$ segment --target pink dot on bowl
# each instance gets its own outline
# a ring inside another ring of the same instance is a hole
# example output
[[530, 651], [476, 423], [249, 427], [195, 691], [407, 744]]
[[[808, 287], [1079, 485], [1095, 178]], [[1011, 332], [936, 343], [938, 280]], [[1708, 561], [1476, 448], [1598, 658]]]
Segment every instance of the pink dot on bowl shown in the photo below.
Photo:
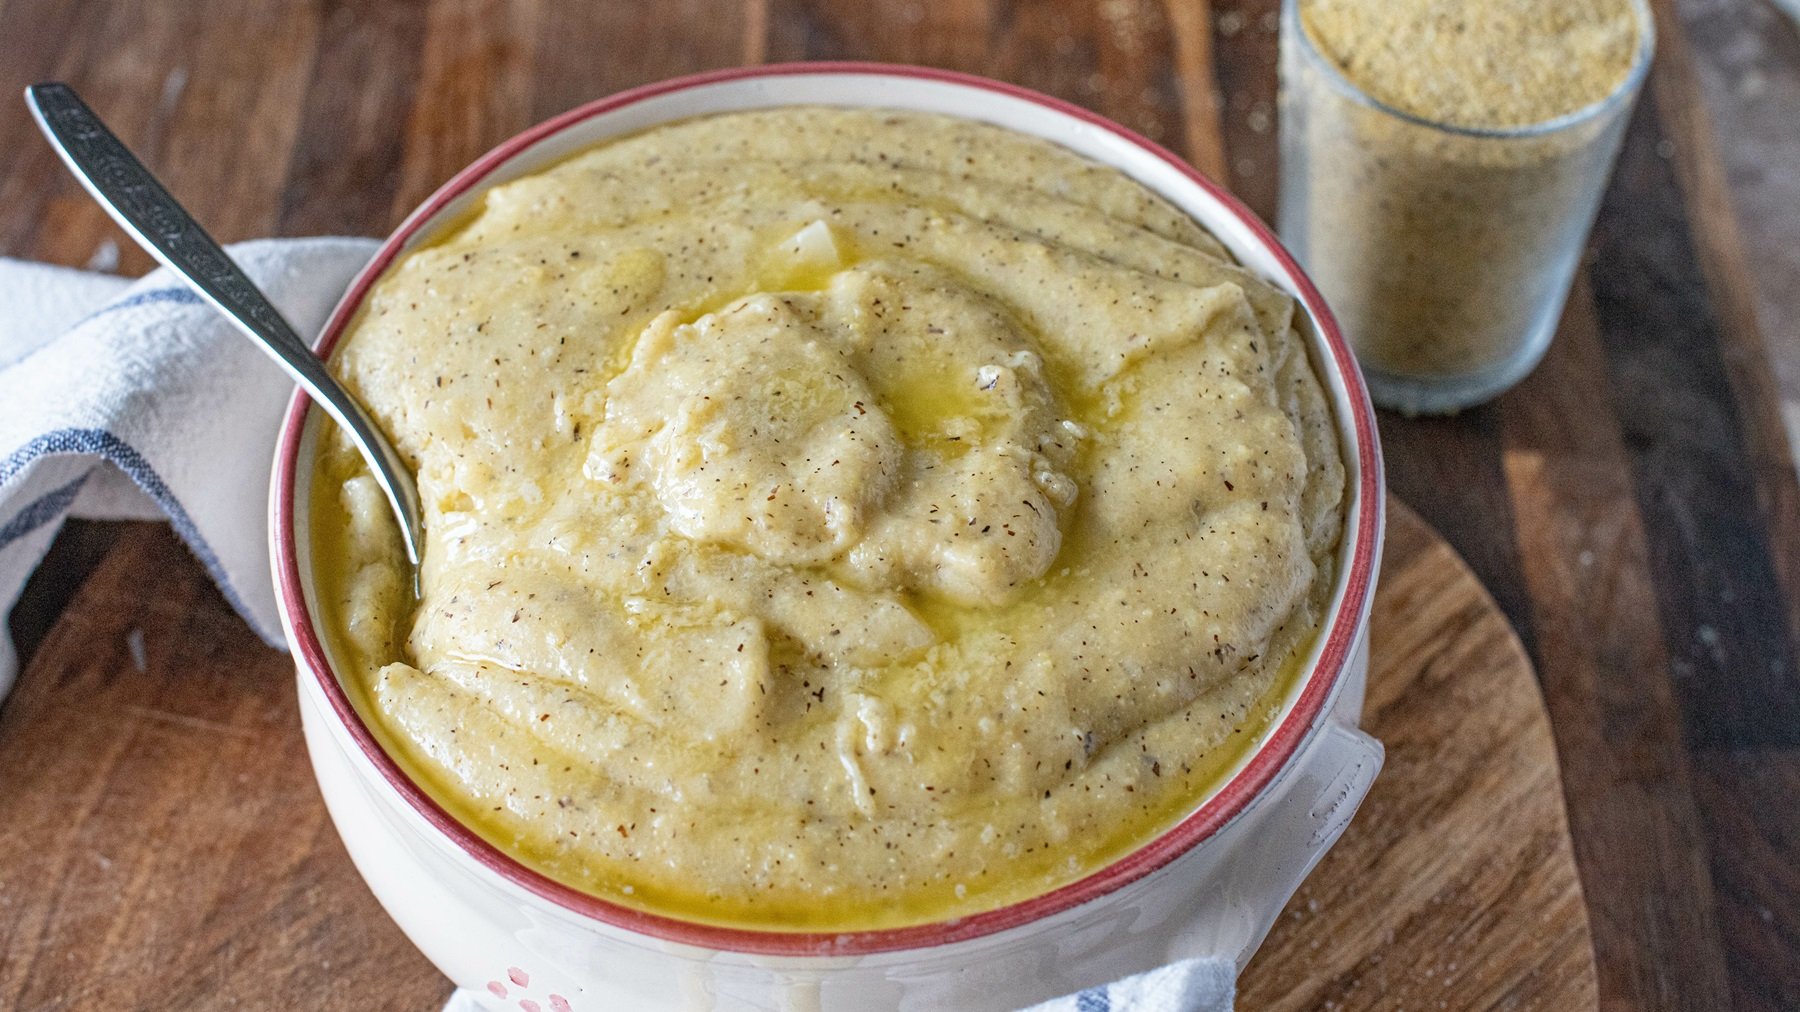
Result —
[[525, 970], [517, 967], [510, 967], [507, 974], [513, 983], [522, 987], [529, 985], [529, 977]]
[[570, 1004], [566, 998], [558, 994], [551, 994], [549, 997], [550, 1007], [553, 1012], [572, 1012]]
[[536, 1001], [529, 999], [522, 999], [519, 1004], [523, 1012], [541, 1012], [540, 1006]]
[[507, 990], [505, 986], [498, 981], [489, 981], [486, 988], [497, 997], [504, 998], [507, 996]]

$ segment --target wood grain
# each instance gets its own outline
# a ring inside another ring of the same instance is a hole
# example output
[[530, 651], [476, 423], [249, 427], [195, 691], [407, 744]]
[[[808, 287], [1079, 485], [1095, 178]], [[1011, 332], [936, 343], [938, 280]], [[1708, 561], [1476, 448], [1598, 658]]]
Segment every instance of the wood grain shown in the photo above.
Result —
[[330, 0], [321, 9], [317, 60], [303, 101], [292, 158], [288, 161], [277, 229], [283, 235], [369, 233], [373, 222], [388, 222], [395, 212], [405, 145], [406, 115], [414, 105], [425, 30], [425, 6], [421, 3], [386, 3], [372, 7], [349, 0]]
[[[1790, 454], [1775, 414], [1745, 399], [1745, 352], [1761, 358], [1760, 337], [1743, 306], [1748, 282], [1715, 255], [1721, 227], [1701, 224], [1726, 213], [1708, 188], [1717, 155], [1694, 153], [1695, 129], [1671, 136], [1696, 111], [1657, 118], [1664, 105], [1687, 106], [1694, 92], [1677, 78], [1683, 39], [1677, 34], [1661, 44], [1664, 58], [1623, 150], [1604, 216], [1595, 231], [1591, 278], [1613, 402], [1649, 547], [1648, 563], [1685, 747], [1699, 767], [1737, 766], [1754, 755], [1778, 771], [1800, 760], [1800, 670], [1793, 580], [1800, 538]], [[1800, 949], [1793, 945], [1800, 893], [1777, 888], [1768, 868], [1746, 863], [1800, 839], [1800, 805], [1766, 806], [1771, 783], [1715, 777], [1694, 790], [1732, 1005], [1741, 1009], [1800, 1008]], [[1725, 878], [1763, 889], [1718, 888]], [[1708, 282], [1693, 287], [1676, 280], [1698, 276]], [[1678, 386], [1659, 378], [1680, 375]]]
[[[1760, 0], [1655, 0], [1662, 50], [1555, 347], [1536, 375], [1491, 405], [1447, 420], [1380, 419], [1392, 487], [1446, 536], [1497, 601], [1536, 662], [1567, 778], [1564, 792], [1594, 931], [1602, 1005], [1608, 1009], [1800, 1009], [1800, 807], [1790, 803], [1800, 765], [1800, 490], [1791, 458], [1800, 424], [1800, 210], [1799, 31]], [[1278, 196], [1275, 0], [749, 0], [561, 3], [556, 0], [195, 0], [0, 0], [0, 253], [76, 265], [113, 259], [126, 274], [149, 267], [64, 173], [12, 98], [29, 81], [70, 80], [223, 239], [318, 232], [385, 233], [420, 198], [487, 146], [532, 121], [627, 85], [731, 63], [820, 57], [909, 61], [1002, 76], [1108, 113], [1157, 137], [1231, 185], [1259, 214], [1272, 218]], [[110, 547], [138, 530], [75, 525], [12, 617], [28, 657]], [[17, 958], [0, 946], [0, 974]]]
[[[1726, 314], [1731, 332], [1749, 338], [1735, 343], [1733, 363], [1742, 366], [1739, 402], [1749, 413], [1780, 412], [1790, 449], [1800, 447], [1800, 339], [1800, 297], [1800, 258], [1793, 255], [1794, 208], [1800, 207], [1800, 129], [1795, 126], [1794, 110], [1800, 107], [1800, 20], [1785, 19], [1777, 3], [1743, 3], [1730, 0], [1681, 0], [1664, 10], [1665, 20], [1680, 19], [1687, 44], [1676, 54], [1682, 72], [1671, 76], [1674, 105], [1689, 114], [1670, 131], [1678, 137], [1675, 156], [1687, 191], [1703, 193], [1692, 216], [1705, 249], [1704, 262], [1719, 266], [1708, 274], [1735, 288]], [[1800, 505], [1787, 503], [1786, 515], [1800, 515]], [[1768, 356], [1767, 366], [1758, 367], [1759, 352]], [[1792, 553], [1789, 561], [1800, 566], [1800, 553]], [[1777, 390], [1772, 393], [1761, 388], [1772, 381]]]
[[[1721, 370], [1731, 386], [1744, 459], [1760, 478], [1749, 486], [1770, 542], [1769, 559], [1785, 596], [1788, 642], [1800, 641], [1800, 480], [1795, 468], [1795, 450], [1784, 415], [1781, 372], [1800, 370], [1800, 341], [1780, 341], [1772, 348], [1756, 307], [1757, 278], [1733, 209], [1725, 157], [1715, 137], [1692, 46], [1685, 31], [1665, 35], [1659, 48], [1660, 67], [1650, 83], [1660, 108], [1668, 110], [1662, 121], [1664, 145], [1692, 237], [1691, 255], [1705, 278], [1716, 321]], [[1776, 183], [1800, 198], [1800, 131], [1774, 129], [1766, 140], [1779, 160], [1769, 173]], [[1771, 63], [1771, 69], [1785, 74], [1792, 97], [1800, 97], [1800, 32], [1768, 24], [1764, 32], [1771, 46], [1787, 45], [1789, 60]], [[1664, 23], [1679, 23], [1673, 0], [1661, 0], [1658, 13]], [[1800, 270], [1796, 258], [1776, 256], [1766, 266]], [[1748, 90], [1760, 92], [1768, 87], [1748, 78]], [[1800, 401], [1800, 385], [1790, 395]], [[1741, 48], [1741, 35], [1732, 48]]]
[[1537, 616], [1535, 644], [1544, 686], [1562, 757], [1578, 856], [1585, 874], [1618, 890], [1608, 902], [1594, 904], [1592, 926], [1598, 951], [1636, 953], [1637, 960], [1600, 960], [1602, 994], [1633, 996], [1644, 1008], [1696, 1010], [1729, 1007], [1723, 945], [1713, 908], [1711, 880], [1686, 750], [1668, 745], [1682, 738], [1682, 714], [1670, 684], [1642, 674], [1669, 668], [1649, 562], [1650, 546], [1636, 502], [1623, 436], [1609, 412], [1592, 410], [1608, 398], [1605, 360], [1592, 299], [1584, 287], [1577, 289], [1556, 341], [1542, 366], [1528, 382], [1538, 396], [1518, 399], [1503, 416], [1504, 477], [1515, 511], [1526, 598]]
[[1573, 1009], [1594, 1007], [1598, 993], [1588, 926], [1563, 809], [1554, 744], [1528, 657], [1496, 605], [1449, 546], [1397, 500], [1391, 506], [1386, 554], [1372, 627], [1372, 667], [1364, 723], [1388, 749], [1384, 771], [1345, 835], [1301, 888], [1240, 981], [1241, 1009]]
[[292, 669], [287, 657], [262, 645], [208, 582], [203, 571], [163, 524], [118, 527], [118, 539], [45, 639], [0, 716], [0, 809], [8, 812], [9, 830], [0, 837], [0, 1005], [7, 1009], [430, 1008], [448, 991], [443, 981], [383, 914], [354, 872], [324, 812], [300, 738]]

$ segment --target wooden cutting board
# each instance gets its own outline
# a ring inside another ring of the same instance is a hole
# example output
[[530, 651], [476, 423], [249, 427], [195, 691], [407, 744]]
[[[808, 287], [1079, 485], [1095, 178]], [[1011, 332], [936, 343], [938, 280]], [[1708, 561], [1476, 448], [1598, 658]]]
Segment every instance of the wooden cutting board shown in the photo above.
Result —
[[1240, 981], [1240, 1010], [1594, 1009], [1599, 1001], [1593, 951], [1567, 823], [1556, 753], [1538, 684], [1526, 652], [1499, 609], [1454, 551], [1409, 508], [1390, 497], [1386, 547], [1372, 626], [1372, 664], [1363, 725], [1387, 747], [1385, 766], [1351, 826], [1295, 896]]
[[[361, 883], [329, 824], [304, 755], [288, 658], [262, 645], [232, 613], [165, 526], [126, 526], [44, 640], [0, 714], [0, 1009], [259, 1008], [436, 1009], [450, 988], [389, 921]], [[1286, 911], [1243, 978], [1240, 1009], [1566, 1009], [1595, 1007], [1596, 978], [1550, 732], [1530, 664], [1497, 608], [1453, 552], [1410, 511], [1392, 504], [1385, 569], [1377, 601], [1367, 725], [1388, 745], [1388, 763], [1358, 818]]]

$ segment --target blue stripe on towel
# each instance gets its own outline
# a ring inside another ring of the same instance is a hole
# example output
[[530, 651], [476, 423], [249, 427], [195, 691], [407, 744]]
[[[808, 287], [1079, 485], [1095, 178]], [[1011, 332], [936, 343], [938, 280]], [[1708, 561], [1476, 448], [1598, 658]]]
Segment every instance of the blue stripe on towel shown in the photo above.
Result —
[[97, 318], [119, 311], [144, 305], [164, 303], [195, 305], [205, 304], [203, 298], [189, 287], [172, 287], [152, 289], [134, 294], [114, 302], [108, 303], [81, 320], [76, 326], [80, 326]]
[[60, 517], [71, 505], [89, 476], [84, 474], [39, 498], [21, 510], [5, 523], [0, 525], [0, 551], [54, 519]]
[[[246, 607], [217, 556], [202, 536], [190, 516], [162, 479], [136, 449], [108, 431], [88, 428], [68, 428], [47, 433], [32, 440], [0, 461], [0, 484], [6, 483], [39, 457], [54, 454], [94, 454], [118, 467], [155, 500], [168, 517], [173, 528], [203, 565], [230, 605], [247, 620], [254, 620], [253, 613]], [[280, 646], [280, 641], [270, 641], [264, 637], [273, 646]]]
[[1076, 1002], [1077, 1012], [1110, 1012], [1111, 1008], [1110, 995], [1105, 987], [1084, 990], [1077, 995]]
[[[104, 305], [83, 317], [67, 330], [74, 330], [94, 320], [118, 311], [151, 304], [204, 305], [204, 300], [197, 293], [186, 287], [174, 288], [161, 288], [144, 291]], [[10, 368], [21, 363], [56, 343], [53, 339], [31, 349], [12, 359], [0, 363], [0, 369]]]

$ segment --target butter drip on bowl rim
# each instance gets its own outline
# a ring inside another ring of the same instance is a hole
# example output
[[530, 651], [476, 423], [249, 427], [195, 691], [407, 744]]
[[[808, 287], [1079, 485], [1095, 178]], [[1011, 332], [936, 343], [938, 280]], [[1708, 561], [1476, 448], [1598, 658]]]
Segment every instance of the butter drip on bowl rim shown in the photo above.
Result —
[[448, 809], [493, 843], [556, 879], [616, 902], [709, 923], [790, 930], [858, 931], [962, 916], [1046, 892], [1116, 858], [1182, 817], [1259, 739], [1317, 635], [1333, 582], [1345, 481], [1336, 428], [1285, 295], [1237, 266], [1200, 227], [1131, 179], [1048, 143], [985, 124], [921, 114], [797, 107], [687, 120], [601, 145], [489, 192], [473, 216], [388, 269], [347, 334], [333, 365], [416, 465], [429, 529], [418, 600], [411, 599], [372, 484], [346, 446], [327, 444], [316, 469], [312, 531], [325, 622], [351, 694], [389, 750]]

